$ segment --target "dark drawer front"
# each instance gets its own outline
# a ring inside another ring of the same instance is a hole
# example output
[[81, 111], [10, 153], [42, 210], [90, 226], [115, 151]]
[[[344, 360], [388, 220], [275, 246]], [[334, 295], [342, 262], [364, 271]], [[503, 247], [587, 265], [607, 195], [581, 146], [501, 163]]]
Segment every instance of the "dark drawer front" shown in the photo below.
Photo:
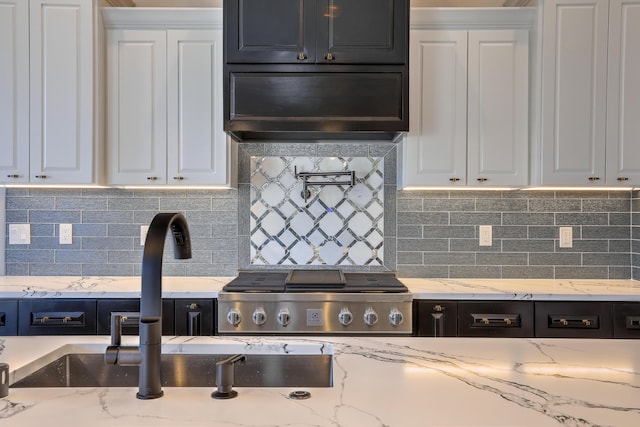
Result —
[[533, 302], [511, 302], [483, 301], [481, 302], [459, 302], [458, 307], [458, 336], [465, 337], [534, 337]]
[[611, 303], [605, 302], [536, 302], [536, 337], [594, 338], [611, 338], [613, 335]]
[[[131, 313], [131, 316], [122, 322], [122, 335], [138, 335], [139, 331], [139, 311], [140, 303], [139, 299], [104, 299], [97, 302], [97, 320], [98, 318], [97, 331], [97, 335], [110, 335], [110, 329], [111, 313]], [[173, 317], [174, 303], [172, 299], [163, 299], [162, 304], [163, 315], [162, 324], [162, 334], [166, 336], [174, 335], [174, 321]]]
[[640, 303], [614, 303], [613, 308], [614, 324], [613, 328], [614, 338], [640, 338]]
[[182, 336], [205, 336], [214, 335], [214, 322], [215, 316], [213, 299], [199, 299], [195, 300], [189, 299], [175, 299], [175, 334]]
[[414, 317], [417, 323], [415, 327], [417, 331], [417, 336], [426, 337], [452, 337], [457, 335], [457, 301], [416, 300], [415, 305], [417, 312]]
[[96, 300], [68, 299], [70, 300], [56, 299], [54, 300], [25, 300], [19, 301], [19, 335], [96, 335]]
[[0, 336], [10, 336], [17, 335], [18, 329], [18, 300], [2, 300], [0, 303]]

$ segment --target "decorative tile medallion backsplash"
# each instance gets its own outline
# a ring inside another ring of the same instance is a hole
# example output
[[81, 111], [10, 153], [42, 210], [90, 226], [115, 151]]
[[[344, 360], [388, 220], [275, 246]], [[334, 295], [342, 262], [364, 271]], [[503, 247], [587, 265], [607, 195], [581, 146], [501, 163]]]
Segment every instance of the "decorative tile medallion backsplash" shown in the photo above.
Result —
[[[383, 266], [384, 216], [384, 157], [257, 157], [251, 156], [250, 200], [251, 211], [250, 224], [250, 253], [252, 265], [354, 265]], [[302, 192], [304, 182], [296, 177], [296, 172], [318, 172], [331, 173], [354, 170], [356, 178], [355, 185], [312, 185], [318, 181], [344, 181], [345, 177], [309, 178], [309, 194], [305, 202]]]

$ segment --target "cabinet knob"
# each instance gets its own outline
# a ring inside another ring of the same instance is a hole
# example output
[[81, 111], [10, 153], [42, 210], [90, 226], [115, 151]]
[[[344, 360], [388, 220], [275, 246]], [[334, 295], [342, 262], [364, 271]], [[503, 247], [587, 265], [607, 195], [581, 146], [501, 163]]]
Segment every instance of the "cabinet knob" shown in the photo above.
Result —
[[17, 174], [10, 174], [6, 176], [8, 177], [7, 178], [15, 179], [19, 178], [19, 175]]
[[299, 53], [298, 52], [297, 59], [300, 60], [305, 60], [307, 57], [305, 53], [303, 52]]
[[331, 53], [327, 53], [325, 57], [325, 58], [327, 61], [331, 61], [335, 60], [335, 58], [333, 54]]
[[628, 181], [630, 179], [627, 177], [619, 177], [618, 176], [617, 181], [622, 182]]
[[460, 180], [460, 178], [453, 177], [448, 180], [453, 183], [461, 181]]
[[185, 179], [183, 176], [177, 176], [172, 178], [175, 180], [181, 181]]
[[158, 179], [158, 177], [154, 176], [150, 176], [146, 178], [147, 180], [154, 181]]
[[485, 182], [489, 180], [486, 178], [484, 178], [480, 177], [482, 178], [477, 178], [477, 181], [480, 182]]
[[600, 177], [594, 176], [592, 176], [587, 179], [592, 182], [600, 180]]
[[35, 178], [40, 179], [46, 179], [49, 177], [46, 175], [36, 175]]

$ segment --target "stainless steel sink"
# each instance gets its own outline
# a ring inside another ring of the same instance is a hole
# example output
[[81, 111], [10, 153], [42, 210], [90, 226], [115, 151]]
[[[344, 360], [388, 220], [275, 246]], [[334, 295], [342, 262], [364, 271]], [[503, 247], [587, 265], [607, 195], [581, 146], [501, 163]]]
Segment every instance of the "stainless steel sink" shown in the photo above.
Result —
[[[245, 361], [236, 363], [234, 387], [331, 387], [333, 375], [332, 370], [332, 354], [247, 354]], [[69, 353], [61, 356], [13, 383], [12, 388], [57, 387], [138, 387], [138, 367], [111, 365], [105, 364], [103, 353]], [[216, 374], [215, 363], [226, 358], [231, 354], [162, 354], [162, 386], [167, 387], [205, 387], [214, 388]]]

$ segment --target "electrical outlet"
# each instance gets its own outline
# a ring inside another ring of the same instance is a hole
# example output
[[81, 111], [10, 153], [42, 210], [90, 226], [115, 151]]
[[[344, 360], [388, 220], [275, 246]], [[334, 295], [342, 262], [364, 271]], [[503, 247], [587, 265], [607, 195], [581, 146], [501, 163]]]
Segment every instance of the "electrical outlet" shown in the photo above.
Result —
[[144, 246], [146, 239], [147, 234], [149, 227], [148, 225], [143, 225], [141, 226], [140, 227], [140, 245], [143, 246]]
[[482, 226], [479, 226], [479, 246], [492, 246], [492, 226], [490, 225], [486, 225]]
[[9, 244], [27, 244], [27, 245], [31, 243], [30, 238], [30, 224], [9, 224]]
[[61, 245], [66, 244], [72, 244], [72, 224], [59, 224], [59, 242]]
[[559, 230], [559, 247], [562, 248], [572, 248], [573, 244], [572, 243], [573, 238], [572, 235], [572, 227], [560, 227]]

